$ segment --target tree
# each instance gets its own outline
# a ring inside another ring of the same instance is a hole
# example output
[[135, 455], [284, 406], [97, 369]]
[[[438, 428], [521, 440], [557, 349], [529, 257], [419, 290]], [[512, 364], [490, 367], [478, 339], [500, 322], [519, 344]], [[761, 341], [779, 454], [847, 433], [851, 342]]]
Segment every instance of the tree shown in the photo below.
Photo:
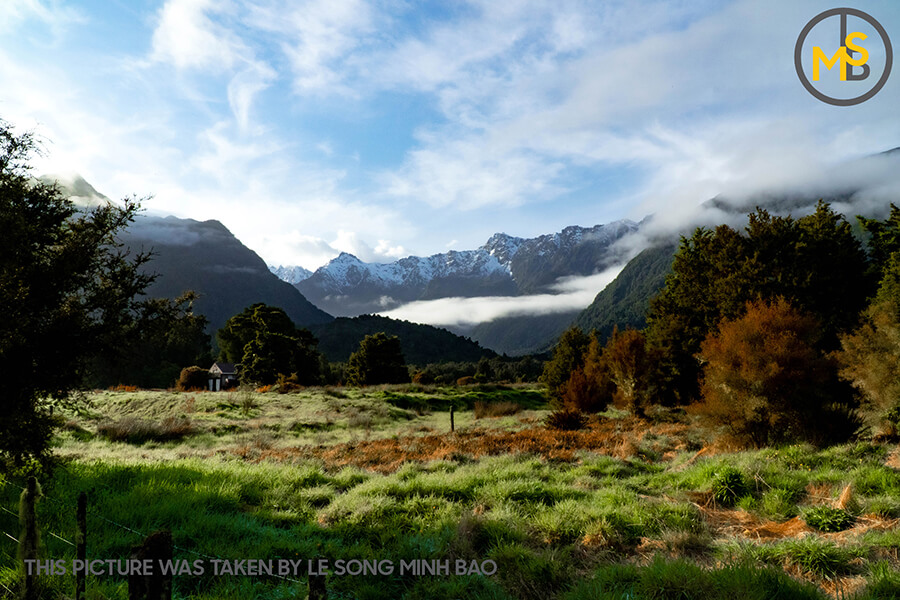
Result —
[[120, 207], [111, 203], [80, 213], [56, 186], [35, 181], [29, 174], [29, 159], [36, 149], [32, 134], [16, 134], [7, 123], [0, 121], [0, 302], [5, 314], [0, 323], [0, 364], [4, 370], [0, 383], [0, 457], [21, 465], [30, 458], [46, 458], [54, 422], [52, 410], [82, 384], [88, 362], [120, 339], [120, 333], [133, 325], [145, 302], [139, 298], [154, 278], [140, 269], [149, 259], [149, 254], [130, 255], [116, 237], [139, 213], [139, 201], [127, 198]]
[[841, 350], [834, 354], [841, 365], [840, 375], [861, 392], [869, 415], [878, 419], [883, 419], [891, 409], [900, 408], [900, 251], [895, 251], [886, 259], [887, 265], [880, 269], [882, 278], [878, 292], [869, 308], [864, 312], [862, 324], [854, 331], [841, 336]]
[[241, 364], [241, 379], [263, 385], [274, 384], [281, 375], [294, 376], [297, 383], [303, 385], [314, 385], [321, 382], [320, 358], [316, 339], [307, 329], [298, 329], [283, 309], [258, 303], [246, 308], [240, 313], [231, 317], [217, 334], [220, 350], [220, 358], [226, 361]]
[[654, 374], [657, 350], [647, 347], [645, 335], [637, 330], [627, 328], [624, 332], [614, 331], [603, 350], [602, 358], [609, 380], [615, 386], [617, 402], [637, 416], [644, 416], [645, 409], [654, 401], [657, 380]]
[[713, 231], [699, 227], [690, 238], [683, 238], [664, 288], [652, 302], [648, 320], [648, 337], [652, 346], [660, 351], [661, 386], [672, 401], [686, 403], [697, 396], [701, 369], [695, 358], [706, 335], [715, 330], [722, 319], [735, 319], [741, 316], [748, 302], [785, 297], [794, 307], [815, 317], [822, 328], [818, 348], [832, 350], [837, 349], [839, 333], [855, 326], [860, 312], [874, 289], [874, 281], [867, 271], [866, 255], [845, 219], [821, 201], [813, 214], [798, 218], [773, 216], [761, 208], [749, 215], [748, 224], [743, 234], [723, 224]]
[[260, 331], [276, 333], [293, 337], [297, 334], [298, 330], [293, 322], [283, 309], [267, 305], [263, 303], [256, 303], [246, 308], [241, 312], [231, 317], [217, 333], [216, 337], [220, 351], [219, 356], [220, 360], [232, 363], [242, 363], [246, 345], [255, 339]]
[[383, 384], [406, 383], [410, 381], [408, 370], [403, 355], [399, 338], [395, 336], [389, 338], [383, 331], [375, 334], [366, 336], [360, 343], [358, 350], [351, 354], [346, 371], [347, 384], [357, 386]]
[[547, 392], [552, 402], [561, 403], [564, 386], [574, 371], [583, 366], [585, 353], [591, 341], [590, 336], [586, 335], [580, 328], [573, 326], [566, 330], [561, 336], [554, 349], [552, 358], [544, 364], [544, 370], [539, 380], [547, 386]]
[[174, 383], [185, 365], [211, 364], [210, 335], [206, 331], [208, 321], [204, 316], [193, 313], [194, 292], [189, 292], [176, 299], [160, 298], [146, 299], [142, 304], [134, 322], [118, 333], [119, 340], [112, 349], [91, 362], [88, 375], [88, 383], [95, 388], [118, 384], [127, 384], [142, 387], [169, 387]]
[[701, 345], [701, 358], [705, 364], [701, 403], [694, 409], [715, 423], [727, 426], [735, 437], [757, 446], [800, 439], [816, 442], [828, 442], [849, 436], [857, 426], [849, 410], [853, 404], [851, 391], [838, 380], [836, 363], [817, 349], [822, 327], [817, 319], [794, 308], [782, 297], [771, 302], [759, 301], [748, 303], [742, 317], [724, 320], [716, 332], [711, 332]]
[[555, 403], [565, 410], [572, 411], [595, 413], [606, 409], [614, 394], [615, 387], [610, 377], [608, 366], [603, 357], [603, 350], [596, 335], [592, 335], [581, 364], [570, 373], [569, 377], [559, 388], [559, 400]]

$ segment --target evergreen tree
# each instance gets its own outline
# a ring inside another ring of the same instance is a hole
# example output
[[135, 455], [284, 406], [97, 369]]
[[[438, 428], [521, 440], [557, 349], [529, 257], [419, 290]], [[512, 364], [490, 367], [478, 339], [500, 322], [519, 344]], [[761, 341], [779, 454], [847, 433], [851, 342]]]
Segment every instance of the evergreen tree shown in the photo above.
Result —
[[366, 336], [360, 343], [358, 350], [351, 354], [345, 374], [348, 384], [357, 386], [383, 384], [406, 383], [410, 381], [409, 374], [402, 351], [399, 338], [395, 336], [389, 338], [383, 331], [375, 334]]
[[838, 334], [853, 327], [873, 290], [873, 281], [867, 273], [866, 256], [860, 244], [853, 236], [849, 223], [821, 201], [814, 214], [799, 218], [773, 216], [761, 209], [750, 215], [744, 234], [724, 225], [712, 231], [699, 227], [690, 238], [683, 238], [664, 288], [652, 302], [648, 320], [648, 337], [652, 346], [659, 351], [660, 385], [669, 401], [687, 403], [698, 396], [701, 371], [696, 357], [701, 343], [710, 332], [714, 332], [722, 319], [732, 320], [741, 316], [748, 302], [783, 297], [798, 309], [815, 317], [822, 327], [819, 348], [830, 350], [838, 348]]
[[122, 332], [132, 328], [146, 302], [140, 298], [153, 278], [140, 270], [150, 257], [146, 254], [131, 255], [117, 240], [118, 234], [133, 221], [139, 209], [139, 202], [128, 198], [121, 206], [109, 203], [82, 213], [55, 187], [30, 178], [28, 162], [35, 147], [31, 134], [16, 134], [7, 123], [0, 121], [0, 305], [4, 310], [4, 319], [0, 320], [0, 364], [4, 373], [0, 380], [0, 457], [20, 464], [31, 458], [46, 458], [54, 423], [53, 406], [68, 400], [71, 392], [83, 384], [88, 363], [121, 340]]
[[218, 331], [217, 337], [220, 347], [220, 358], [228, 362], [241, 364], [241, 380], [263, 385], [274, 384], [280, 375], [293, 376], [295, 381], [302, 385], [314, 385], [321, 382], [321, 362], [316, 339], [307, 329], [298, 329], [283, 309], [258, 303], [248, 307], [228, 320], [223, 328]]

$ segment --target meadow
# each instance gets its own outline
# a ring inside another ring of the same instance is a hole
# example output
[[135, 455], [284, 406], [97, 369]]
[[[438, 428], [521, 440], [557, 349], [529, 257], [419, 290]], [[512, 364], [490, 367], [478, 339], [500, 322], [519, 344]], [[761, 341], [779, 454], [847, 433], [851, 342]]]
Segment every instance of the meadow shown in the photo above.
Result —
[[[681, 410], [656, 409], [640, 420], [615, 408], [593, 418], [583, 431], [550, 431], [543, 423], [549, 412], [542, 389], [528, 385], [437, 387], [408, 385], [362, 388], [308, 388], [295, 393], [130, 391], [94, 391], [83, 409], [61, 416], [55, 447], [56, 465], [41, 476], [44, 496], [37, 509], [46, 558], [72, 560], [77, 494], [88, 492], [88, 555], [102, 559], [126, 558], [145, 535], [165, 527], [173, 533], [176, 560], [301, 559], [406, 561], [421, 560], [497, 566], [494, 574], [434, 575], [392, 574], [328, 576], [329, 598], [554, 598], [565, 599], [900, 598], [900, 454], [896, 445], [865, 441], [822, 449], [801, 445], [755, 450], [730, 449], [718, 431], [705, 428]], [[208, 569], [204, 574], [175, 576], [174, 597], [204, 599], [305, 598], [306, 576], [217, 576]], [[0, 532], [17, 537], [16, 507], [24, 478], [12, 476], [0, 482]], [[15, 542], [0, 534], [0, 594], [12, 594], [19, 584]], [[89, 578], [88, 598], [127, 598], [126, 578], [113, 575]], [[70, 576], [47, 576], [45, 597], [74, 597], [74, 582]], [[452, 405], [455, 431], [449, 431]]]

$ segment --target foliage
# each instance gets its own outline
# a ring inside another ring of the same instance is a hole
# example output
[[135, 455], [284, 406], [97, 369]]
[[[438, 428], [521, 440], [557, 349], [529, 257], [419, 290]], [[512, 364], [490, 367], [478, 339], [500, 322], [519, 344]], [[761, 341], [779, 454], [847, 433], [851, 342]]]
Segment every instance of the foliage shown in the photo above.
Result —
[[592, 335], [581, 366], [576, 367], [570, 374], [568, 380], [561, 386], [559, 399], [557, 405], [566, 409], [594, 413], [605, 410], [611, 399], [615, 390], [607, 364], [604, 360], [603, 351], [596, 336]]
[[864, 230], [869, 233], [868, 248], [873, 264], [876, 268], [879, 280], [883, 277], [883, 271], [891, 260], [892, 255], [900, 251], [900, 207], [891, 203], [889, 216], [883, 221], [872, 218], [857, 217]]
[[841, 335], [841, 350], [835, 353], [835, 357], [841, 366], [840, 375], [848, 381], [862, 393], [867, 408], [878, 417], [887, 417], [887, 411], [900, 402], [900, 321], [895, 310], [886, 301], [872, 306], [865, 313], [863, 323], [854, 332]]
[[406, 383], [410, 381], [409, 373], [404, 358], [399, 338], [395, 336], [389, 338], [383, 331], [372, 335], [368, 335], [360, 342], [359, 349], [350, 356], [346, 371], [347, 384], [357, 386], [381, 384]]
[[363, 315], [352, 318], [340, 317], [330, 322], [311, 326], [310, 329], [319, 340], [319, 349], [331, 362], [346, 362], [365, 336], [381, 332], [400, 338], [402, 351], [408, 363], [421, 366], [431, 363], [449, 362], [477, 362], [483, 357], [495, 357], [494, 352], [481, 346], [471, 339], [456, 335], [445, 329], [376, 315]]
[[547, 386], [549, 397], [558, 404], [561, 400], [565, 385], [574, 371], [584, 365], [584, 357], [590, 343], [590, 336], [584, 334], [581, 329], [573, 326], [564, 332], [554, 348], [552, 358], [544, 364], [543, 372], [539, 380]]
[[713, 499], [719, 504], [725, 506], [731, 506], [735, 504], [737, 500], [749, 493], [749, 487], [742, 473], [737, 469], [731, 467], [727, 467], [717, 472], [713, 480], [711, 489]]
[[[537, 381], [542, 371], [542, 363], [530, 355], [519, 358], [499, 357], [487, 358], [487, 368], [484, 373], [490, 372], [492, 376], [491, 381], [520, 383]], [[413, 375], [413, 382], [427, 385], [434, 384], [449, 384], [457, 381], [463, 377], [475, 377], [479, 364], [470, 362], [451, 362], [430, 363], [416, 370]]]
[[3, 369], [0, 387], [0, 455], [21, 463], [29, 457], [46, 457], [53, 424], [53, 406], [65, 400], [83, 381], [88, 362], [120, 342], [122, 332], [131, 330], [148, 303], [138, 299], [153, 279], [139, 270], [150, 259], [146, 253], [130, 257], [116, 238], [138, 213], [139, 202], [127, 198], [121, 207], [111, 203], [80, 213], [55, 186], [30, 179], [28, 162], [36, 147], [31, 134], [16, 134], [7, 123], [0, 121], [0, 301], [5, 313], [0, 328], [0, 363]]
[[246, 345], [254, 340], [259, 332], [276, 333], [288, 336], [294, 335], [298, 329], [282, 308], [257, 303], [247, 307], [241, 312], [229, 318], [224, 327], [218, 330], [216, 336], [219, 349], [219, 360], [236, 364], [241, 363], [244, 357]]
[[578, 410], [565, 408], [554, 411], [546, 418], [546, 424], [548, 428], [566, 431], [574, 431], [582, 429], [587, 425], [587, 417]]
[[816, 506], [809, 509], [803, 513], [803, 520], [810, 526], [824, 532], [833, 532], [842, 531], [854, 525], [855, 518], [844, 509], [827, 506]]
[[241, 364], [241, 380], [261, 385], [274, 384], [280, 375], [296, 374], [298, 384], [313, 385], [321, 382], [321, 363], [320, 356], [316, 349], [317, 341], [307, 329], [298, 329], [282, 309], [257, 303], [230, 318], [226, 324], [217, 334], [220, 350], [220, 357], [226, 361]]
[[687, 403], [698, 395], [701, 366], [695, 358], [704, 339], [715, 331], [722, 319], [733, 320], [742, 316], [748, 302], [783, 297], [798, 309], [816, 318], [822, 330], [816, 346], [829, 351], [837, 346], [837, 334], [853, 326], [873, 289], [873, 280], [867, 273], [866, 257], [849, 224], [826, 203], [820, 202], [814, 214], [798, 218], [773, 216], [761, 208], [750, 215], [744, 234], [724, 224], [713, 230], [698, 228], [691, 237], [682, 239], [664, 288], [650, 304], [648, 339], [661, 351], [660, 365], [665, 375], [660, 381], [670, 401]]
[[202, 364], [211, 364], [210, 336], [206, 332], [207, 320], [203, 315], [195, 314], [193, 308], [197, 296], [192, 292], [187, 292], [177, 299], [151, 298], [144, 300], [139, 308], [134, 321], [120, 331], [118, 342], [89, 364], [87, 379], [91, 387], [105, 387], [118, 384], [127, 384], [145, 388], [170, 388], [185, 365]]
[[[887, 256], [886, 264], [880, 265], [881, 281], [875, 298], [863, 315], [862, 322], [857, 329], [840, 337], [841, 349], [834, 354], [841, 366], [840, 375], [861, 392], [870, 416], [884, 419], [896, 434], [897, 427], [885, 412], [900, 404], [900, 250], [896, 250]], [[877, 222], [869, 221], [869, 227], [875, 228], [879, 235], [872, 235], [873, 254], [877, 257], [887, 253], [890, 240], [900, 240], [900, 230], [888, 237], [890, 229]], [[900, 229], [900, 209], [892, 205], [892, 215], [888, 222], [894, 221], [896, 229]]]
[[197, 366], [185, 367], [181, 372], [176, 386], [179, 391], [203, 390], [207, 389], [209, 378], [209, 369]]
[[608, 340], [601, 357], [611, 383], [615, 386], [617, 402], [637, 416], [643, 416], [646, 408], [653, 402], [657, 394], [656, 385], [658, 378], [654, 372], [658, 360], [656, 348], [648, 348], [644, 333], [630, 328], [621, 333], [616, 329]]
[[771, 303], [761, 301], [748, 303], [744, 315], [736, 319], [723, 321], [718, 331], [709, 335], [701, 345], [701, 354], [705, 363], [702, 402], [694, 410], [718, 424], [726, 426], [739, 439], [761, 446], [778, 441], [800, 439], [821, 442], [831, 441], [829, 433], [840, 434], [836, 425], [851, 418], [846, 409], [850, 399], [847, 386], [837, 379], [834, 361], [816, 350], [821, 330], [817, 320], [793, 308], [786, 300], [780, 298]]

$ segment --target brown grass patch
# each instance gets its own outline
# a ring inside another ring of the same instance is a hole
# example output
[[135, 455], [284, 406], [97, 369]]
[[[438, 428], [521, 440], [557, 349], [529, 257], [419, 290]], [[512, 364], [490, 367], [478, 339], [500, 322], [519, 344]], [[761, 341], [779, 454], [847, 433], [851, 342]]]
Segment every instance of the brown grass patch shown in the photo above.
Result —
[[[484, 456], [525, 453], [539, 455], [548, 460], [570, 462], [576, 460], [576, 451], [583, 450], [625, 456], [625, 449], [622, 445], [622, 429], [655, 433], [654, 426], [643, 420], [631, 418], [625, 424], [607, 420], [591, 424], [588, 429], [577, 431], [548, 430], [544, 427], [535, 427], [512, 432], [483, 429], [470, 429], [450, 434], [435, 434], [343, 443], [331, 446], [282, 448], [276, 448], [250, 453], [247, 448], [235, 448], [231, 452], [248, 460], [292, 461], [297, 459], [316, 458], [324, 461], [328, 468], [338, 468], [350, 465], [385, 473], [393, 472], [405, 462], [412, 461], [454, 460], [460, 456], [467, 456], [474, 459]], [[668, 436], [654, 442], [644, 442], [647, 449], [662, 452], [668, 450], [670, 446], [654, 448], [653, 443], [672, 444], [678, 434], [684, 437], [688, 432], [688, 426], [673, 430], [671, 424], [666, 424]]]
[[474, 415], [476, 419], [498, 417], [512, 415], [522, 411], [522, 407], [518, 403], [507, 401], [492, 402], [476, 401], [474, 408]]

